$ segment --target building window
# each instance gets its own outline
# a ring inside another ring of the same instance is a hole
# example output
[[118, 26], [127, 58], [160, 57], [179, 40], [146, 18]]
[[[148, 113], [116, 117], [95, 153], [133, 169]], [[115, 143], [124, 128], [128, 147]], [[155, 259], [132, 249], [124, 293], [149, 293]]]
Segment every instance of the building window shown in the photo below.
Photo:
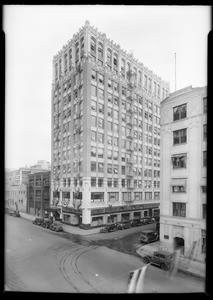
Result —
[[206, 253], [206, 230], [201, 230], [202, 242], [202, 253]]
[[175, 193], [179, 193], [186, 192], [186, 187], [184, 186], [172, 186], [172, 192]]
[[203, 165], [204, 167], [207, 166], [207, 151], [203, 151]]
[[103, 178], [98, 178], [98, 187], [103, 187]]
[[112, 187], [112, 178], [108, 178], [107, 182], [107, 186], [110, 187]]
[[160, 192], [154, 192], [154, 198], [155, 200], [159, 200], [160, 198]]
[[112, 173], [112, 164], [108, 164], [107, 167], [107, 171], [108, 173]]
[[186, 118], [187, 115], [186, 110], [186, 104], [184, 104], [173, 108], [173, 121], [179, 120], [185, 118]]
[[145, 200], [151, 200], [152, 198], [152, 192], [145, 192]]
[[95, 201], [100, 202], [104, 201], [104, 193], [94, 192], [92, 192], [91, 195], [91, 201], [93, 202], [97, 202]]
[[207, 186], [203, 186], [201, 187], [202, 189], [202, 193], [207, 193]]
[[204, 125], [203, 126], [203, 139], [207, 139], [207, 124], [206, 124]]
[[96, 178], [92, 177], [91, 180], [91, 187], [96, 187]]
[[186, 129], [180, 129], [182, 130], [173, 131], [173, 143], [174, 145], [179, 144], [186, 143], [187, 139], [187, 133]]
[[91, 76], [93, 80], [97, 80], [96, 71], [95, 70], [91, 70]]
[[186, 203], [182, 203], [174, 202], [173, 205], [173, 216], [184, 217], [186, 217]]
[[142, 200], [142, 192], [134, 192], [134, 197], [136, 201], [141, 200]]
[[187, 155], [185, 154], [181, 154], [179, 155], [175, 155], [172, 157], [172, 161], [173, 169], [186, 168], [186, 159]]
[[98, 172], [103, 173], [104, 169], [104, 164], [102, 163], [98, 163]]
[[91, 141], [96, 142], [97, 138], [97, 133], [93, 131], [91, 131]]
[[203, 113], [207, 113], [207, 97], [206, 97], [204, 98], [203, 99]]
[[119, 193], [117, 192], [109, 192], [108, 195], [108, 201], [111, 202], [118, 201], [119, 199]]
[[94, 55], [96, 55], [96, 42], [95, 38], [91, 37], [91, 41], [90, 45], [91, 53]]
[[97, 95], [97, 87], [93, 85], [91, 85], [91, 95], [96, 97]]
[[98, 148], [98, 156], [99, 158], [103, 158], [104, 151], [103, 148]]
[[91, 162], [91, 172], [96, 172], [96, 162]]

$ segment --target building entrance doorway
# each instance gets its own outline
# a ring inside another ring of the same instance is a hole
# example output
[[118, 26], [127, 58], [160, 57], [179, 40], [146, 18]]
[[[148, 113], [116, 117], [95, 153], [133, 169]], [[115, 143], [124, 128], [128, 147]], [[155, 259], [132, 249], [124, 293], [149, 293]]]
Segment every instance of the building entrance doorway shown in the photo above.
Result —
[[180, 252], [183, 256], [184, 254], [184, 239], [179, 237], [175, 237], [174, 240], [174, 249], [176, 250], [178, 249], [182, 252]]

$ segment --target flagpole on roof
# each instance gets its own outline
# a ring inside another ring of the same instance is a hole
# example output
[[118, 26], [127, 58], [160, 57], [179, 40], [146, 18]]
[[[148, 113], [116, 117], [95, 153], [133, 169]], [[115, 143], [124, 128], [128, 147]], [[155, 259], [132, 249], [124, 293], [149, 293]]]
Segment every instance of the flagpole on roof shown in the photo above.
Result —
[[175, 92], [176, 90], [176, 52], [175, 54]]

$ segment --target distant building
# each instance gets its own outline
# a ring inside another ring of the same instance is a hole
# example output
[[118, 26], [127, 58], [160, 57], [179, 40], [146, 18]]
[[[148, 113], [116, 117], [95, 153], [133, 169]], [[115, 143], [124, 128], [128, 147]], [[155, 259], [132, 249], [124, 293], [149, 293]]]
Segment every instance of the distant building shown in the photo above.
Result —
[[27, 185], [22, 183], [20, 184], [10, 183], [5, 185], [5, 207], [14, 210], [16, 210], [16, 204], [17, 206], [18, 211], [22, 212], [26, 212], [27, 208]]
[[29, 167], [25, 166], [18, 169], [6, 169], [5, 172], [5, 207], [12, 209], [15, 209], [17, 203], [19, 211], [23, 212], [27, 212], [27, 190], [29, 179], [28, 175], [33, 174], [39, 172], [43, 172], [51, 169], [50, 163], [43, 160], [39, 160], [36, 165], [35, 165]]
[[185, 256], [191, 256], [200, 260], [205, 260], [206, 252], [206, 177], [207, 155], [207, 87], [195, 88], [190, 86], [170, 94], [161, 104], [161, 122], [162, 126], [161, 131], [161, 190], [160, 219], [160, 240], [161, 248], [165, 250], [170, 250], [181, 249], [181, 254]]
[[42, 171], [44, 172], [39, 172], [31, 174], [29, 174], [28, 196], [27, 212], [30, 214], [39, 216], [43, 216], [48, 215], [48, 210], [50, 206], [50, 171]]
[[38, 159], [37, 164], [33, 165], [30, 166], [31, 169], [40, 169], [47, 170], [51, 170], [51, 166], [50, 162], [46, 162], [45, 160], [39, 160]]

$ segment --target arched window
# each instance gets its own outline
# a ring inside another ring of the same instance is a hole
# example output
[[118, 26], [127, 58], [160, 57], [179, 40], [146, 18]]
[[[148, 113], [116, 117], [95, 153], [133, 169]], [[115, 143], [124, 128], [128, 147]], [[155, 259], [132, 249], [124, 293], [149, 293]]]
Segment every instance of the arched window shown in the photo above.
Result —
[[110, 65], [111, 65], [112, 57], [112, 52], [110, 48], [108, 48], [107, 51], [107, 64]]
[[117, 53], [114, 53], [113, 64], [113, 66], [116, 70], [118, 67], [118, 57]]
[[84, 54], [84, 38], [83, 36], [80, 40], [80, 53], [81, 59]]
[[75, 45], [75, 60], [78, 61], [79, 59], [79, 45], [78, 41]]
[[98, 58], [102, 60], [103, 60], [103, 45], [100, 41], [98, 44]]
[[121, 62], [121, 71], [123, 75], [125, 71], [125, 61], [122, 57]]
[[93, 37], [91, 37], [90, 47], [91, 51], [91, 54], [95, 56], [96, 54], [96, 39]]

